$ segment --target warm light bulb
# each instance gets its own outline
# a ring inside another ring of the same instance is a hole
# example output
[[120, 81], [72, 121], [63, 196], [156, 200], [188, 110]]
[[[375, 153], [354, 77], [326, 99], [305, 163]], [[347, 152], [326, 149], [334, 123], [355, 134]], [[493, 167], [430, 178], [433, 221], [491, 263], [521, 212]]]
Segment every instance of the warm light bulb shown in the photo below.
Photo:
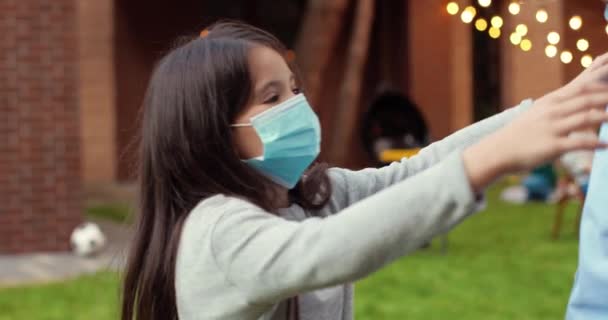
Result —
[[579, 16], [574, 16], [570, 19], [569, 24], [570, 28], [574, 30], [579, 30], [582, 26], [583, 22], [581, 17]]
[[451, 15], [456, 15], [459, 11], [459, 5], [455, 2], [451, 2], [446, 5], [447, 12]]
[[560, 36], [559, 33], [553, 31], [548, 34], [547, 39], [550, 44], [554, 45], [558, 44], [560, 40]]
[[543, 23], [547, 22], [548, 18], [548, 12], [544, 9], [539, 9], [536, 14], [536, 20], [541, 23]]
[[518, 34], [514, 32], [510, 36], [510, 40], [513, 45], [519, 45], [521, 43], [522, 39], [522, 37]]
[[513, 2], [509, 4], [508, 8], [509, 12], [513, 15], [518, 15], [521, 9], [520, 4], [516, 2]]
[[590, 55], [584, 55], [581, 59], [581, 64], [584, 68], [588, 68], [592, 64], [593, 60], [592, 56]]
[[503, 26], [504, 21], [503, 20], [500, 16], [494, 16], [493, 18], [492, 16], [491, 23], [492, 27], [499, 29]]
[[501, 33], [501, 32], [499, 28], [491, 27], [489, 30], [489, 34], [491, 38], [496, 39], [500, 37]]
[[589, 48], [589, 42], [585, 39], [579, 39], [577, 42], [577, 49], [582, 52], [584, 52], [588, 50]]
[[523, 37], [524, 36], [528, 33], [528, 29], [526, 25], [524, 24], [518, 24], [516, 28], [516, 33]]
[[565, 64], [568, 64], [572, 62], [573, 58], [573, 56], [571, 52], [567, 51], [563, 51], [560, 56], [561, 61]]
[[487, 29], [488, 25], [487, 21], [485, 19], [481, 18], [480, 18], [475, 22], [475, 26], [478, 31], [484, 31]]
[[526, 52], [531, 50], [532, 46], [532, 42], [528, 39], [523, 39], [520, 44], [521, 49]]
[[548, 45], [545, 49], [545, 55], [546, 53], [547, 57], [552, 58], [556, 57], [558, 50], [556, 46], [552, 45]]
[[491, 5], [492, 1], [493, 0], [478, 0], [479, 5], [482, 7], [489, 7]]
[[471, 23], [473, 20], [476, 14], [476, 10], [474, 7], [470, 6], [464, 9], [461, 15], [461, 18], [464, 23]]
[[608, 35], [608, 26], [607, 24], [605, 30]]

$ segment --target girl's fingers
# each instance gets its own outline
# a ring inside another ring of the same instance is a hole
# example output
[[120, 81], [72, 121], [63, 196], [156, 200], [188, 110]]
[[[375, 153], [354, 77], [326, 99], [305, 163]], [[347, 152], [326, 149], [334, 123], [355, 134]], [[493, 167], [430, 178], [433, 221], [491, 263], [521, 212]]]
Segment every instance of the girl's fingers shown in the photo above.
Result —
[[589, 75], [586, 76], [589, 77], [595, 81], [593, 82], [604, 82], [608, 81], [608, 60], [607, 63], [602, 64], [597, 66], [593, 69], [589, 71]]
[[608, 53], [605, 53], [600, 56], [596, 58], [593, 62], [590, 67], [591, 70], [595, 70], [594, 69], [608, 64]]
[[585, 112], [581, 112], [559, 120], [557, 120], [556, 126], [558, 134], [562, 135], [566, 135], [570, 133], [575, 131], [579, 131], [584, 129], [595, 128], [601, 124], [608, 121], [608, 112], [602, 111], [596, 109], [592, 109]]
[[603, 82], [599, 81], [594, 81], [578, 87], [576, 90], [558, 90], [558, 94], [554, 95], [552, 99], [551, 99], [554, 103], [558, 103], [562, 102], [579, 97], [586, 94], [608, 92], [608, 83]]
[[589, 92], [583, 94], [579, 94], [558, 104], [554, 109], [553, 114], [558, 117], [567, 117], [582, 112], [593, 109], [604, 110], [608, 102], [608, 91], [606, 88], [602, 89], [593, 88], [589, 87]]
[[564, 137], [559, 141], [558, 145], [559, 153], [561, 154], [573, 151], [585, 150], [589, 150], [604, 149], [608, 148], [608, 143], [602, 141], [597, 138], [590, 138], [568, 137]]

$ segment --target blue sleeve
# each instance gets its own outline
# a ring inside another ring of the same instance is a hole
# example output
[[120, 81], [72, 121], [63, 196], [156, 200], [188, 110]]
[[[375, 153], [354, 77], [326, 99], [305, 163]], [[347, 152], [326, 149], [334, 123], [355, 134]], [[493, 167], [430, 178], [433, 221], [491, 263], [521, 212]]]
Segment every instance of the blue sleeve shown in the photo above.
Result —
[[[608, 151], [596, 151], [586, 202], [581, 223], [579, 250], [579, 264], [567, 311], [566, 320], [601, 320], [608, 319]], [[608, 123], [601, 128], [600, 139], [608, 140]]]

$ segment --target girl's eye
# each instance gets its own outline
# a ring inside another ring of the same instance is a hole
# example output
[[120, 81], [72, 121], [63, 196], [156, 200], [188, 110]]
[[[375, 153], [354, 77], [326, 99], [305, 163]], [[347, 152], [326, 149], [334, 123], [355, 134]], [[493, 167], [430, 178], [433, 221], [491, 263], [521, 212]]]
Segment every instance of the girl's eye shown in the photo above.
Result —
[[292, 91], [294, 94], [298, 94], [301, 93], [301, 89], [299, 88], [296, 88], [292, 89]]
[[278, 102], [279, 97], [278, 95], [274, 95], [264, 101], [264, 104], [270, 104]]

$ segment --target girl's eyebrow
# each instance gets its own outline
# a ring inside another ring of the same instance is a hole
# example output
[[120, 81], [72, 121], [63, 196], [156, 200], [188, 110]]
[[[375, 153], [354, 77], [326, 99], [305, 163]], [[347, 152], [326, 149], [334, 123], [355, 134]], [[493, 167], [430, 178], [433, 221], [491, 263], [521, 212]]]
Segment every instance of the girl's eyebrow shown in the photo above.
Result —
[[[256, 96], [258, 96], [258, 97], [262, 95], [268, 90], [274, 87], [275, 88], [280, 88], [282, 85], [281, 81], [274, 79], [276, 80], [271, 80], [265, 83], [261, 88], [256, 91]], [[292, 73], [290, 76], [290, 83], [294, 81], [296, 76]]]
[[273, 88], [280, 88], [282, 84], [281, 83], [280, 81], [276, 80], [271, 80], [263, 85], [260, 89], [256, 91], [256, 97], [260, 97], [261, 96], [267, 91]]

